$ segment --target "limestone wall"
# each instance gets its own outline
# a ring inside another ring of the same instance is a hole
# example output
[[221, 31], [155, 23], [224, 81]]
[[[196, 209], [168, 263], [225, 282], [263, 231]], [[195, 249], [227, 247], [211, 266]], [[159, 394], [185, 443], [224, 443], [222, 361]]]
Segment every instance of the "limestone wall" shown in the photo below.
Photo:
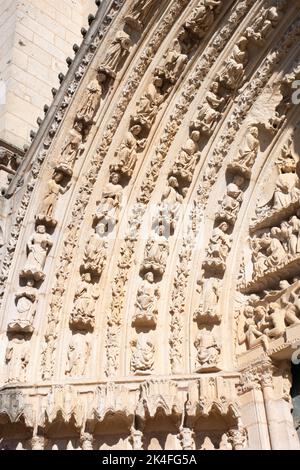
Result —
[[94, 0], [25, 0], [21, 1], [11, 0], [3, 0], [0, 7], [0, 46], [1, 50], [0, 59], [0, 76], [6, 85], [6, 105], [0, 105], [0, 138], [20, 148], [29, 141], [30, 130], [36, 127], [36, 119], [43, 114], [44, 104], [50, 104], [52, 97], [50, 88], [58, 86], [58, 74], [67, 70], [66, 57], [73, 56], [72, 47], [74, 43], [80, 44], [82, 37], [80, 31], [83, 26], [87, 27], [87, 18], [89, 13], [95, 13], [96, 7]]

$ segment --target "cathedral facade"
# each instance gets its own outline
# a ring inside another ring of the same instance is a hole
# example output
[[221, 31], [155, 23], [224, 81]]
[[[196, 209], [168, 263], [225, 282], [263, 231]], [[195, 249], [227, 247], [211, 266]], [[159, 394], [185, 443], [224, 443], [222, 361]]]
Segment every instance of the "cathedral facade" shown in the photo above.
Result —
[[67, 60], [68, 72], [60, 75], [60, 84], [25, 154], [8, 147], [1, 153], [0, 344], [0, 449], [68, 450], [187, 450], [300, 449], [300, 141], [299, 123], [300, 84], [300, 2], [282, 0], [102, 0], [89, 20], [81, 46], [74, 46], [74, 57]]

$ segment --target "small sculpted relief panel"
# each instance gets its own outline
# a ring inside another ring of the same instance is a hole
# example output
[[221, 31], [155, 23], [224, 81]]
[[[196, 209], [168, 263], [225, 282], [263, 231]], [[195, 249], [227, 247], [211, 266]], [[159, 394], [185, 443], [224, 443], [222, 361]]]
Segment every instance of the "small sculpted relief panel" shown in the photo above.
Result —
[[129, 24], [132, 28], [137, 30], [141, 32], [146, 25], [145, 21], [148, 19], [151, 12], [153, 12], [156, 7], [158, 7], [158, 0], [136, 0], [131, 3], [133, 3], [131, 8], [128, 14], [125, 18], [125, 22]]

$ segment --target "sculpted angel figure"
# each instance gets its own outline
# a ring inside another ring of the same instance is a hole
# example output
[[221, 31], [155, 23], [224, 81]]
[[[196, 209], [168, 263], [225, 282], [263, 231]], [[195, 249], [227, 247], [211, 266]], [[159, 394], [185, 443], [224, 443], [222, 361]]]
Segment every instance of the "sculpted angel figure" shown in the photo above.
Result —
[[21, 273], [21, 277], [32, 278], [36, 281], [44, 280], [44, 275], [43, 271], [48, 253], [53, 245], [52, 237], [46, 233], [46, 228], [43, 224], [36, 227], [36, 232], [32, 234], [27, 244], [28, 254], [27, 261], [24, 268]]
[[79, 152], [83, 151], [83, 126], [82, 122], [78, 121], [74, 123], [73, 128], [69, 132], [65, 142], [62, 148], [61, 155], [58, 163], [56, 166], [56, 171], [64, 173], [69, 176], [72, 176], [73, 172], [73, 168]]
[[192, 31], [193, 33], [197, 35], [200, 39], [204, 37], [213, 24], [215, 17], [214, 9], [221, 4], [221, 0], [201, 0], [198, 4], [194, 9], [185, 24], [185, 28]]
[[111, 170], [115, 172], [119, 172], [128, 176], [132, 176], [137, 160], [137, 151], [144, 148], [146, 143], [146, 139], [137, 139], [142, 130], [141, 125], [134, 125], [126, 135], [126, 136], [116, 153], [116, 157], [118, 161], [116, 164], [111, 165]]
[[129, 35], [123, 31], [118, 31], [114, 40], [109, 48], [105, 58], [99, 69], [100, 71], [108, 74], [113, 78], [115, 78], [118, 68], [120, 64], [123, 59], [127, 54], [131, 46], [131, 41]]
[[143, 28], [145, 19], [147, 18], [156, 3], [158, 3], [158, 0], [135, 0], [131, 9], [129, 13], [125, 18], [126, 23], [127, 23], [135, 29], [140, 30]]
[[154, 276], [152, 272], [147, 272], [144, 277], [144, 280], [140, 286], [137, 293], [137, 297], [135, 305], [136, 310], [133, 318], [133, 322], [140, 320], [156, 324], [156, 317], [158, 312], [157, 307], [157, 302], [160, 297], [160, 291], [158, 287], [154, 283]]
[[133, 352], [131, 360], [131, 370], [133, 373], [142, 375], [151, 373], [153, 369], [154, 363], [154, 357], [155, 349], [153, 344], [146, 334], [141, 333], [136, 340], [132, 341]]
[[76, 116], [77, 121], [81, 121], [85, 124], [92, 124], [100, 103], [103, 92], [102, 85], [106, 80], [107, 76], [102, 72], [98, 70], [97, 77], [88, 84], [82, 99], [82, 102]]
[[218, 98], [219, 86], [219, 82], [213, 82], [209, 91], [207, 92], [204, 103], [198, 108], [198, 112], [196, 120], [193, 122], [193, 126], [198, 129], [205, 134], [211, 134], [218, 119], [219, 119], [220, 113], [218, 110], [220, 106], [224, 103], [224, 98]]

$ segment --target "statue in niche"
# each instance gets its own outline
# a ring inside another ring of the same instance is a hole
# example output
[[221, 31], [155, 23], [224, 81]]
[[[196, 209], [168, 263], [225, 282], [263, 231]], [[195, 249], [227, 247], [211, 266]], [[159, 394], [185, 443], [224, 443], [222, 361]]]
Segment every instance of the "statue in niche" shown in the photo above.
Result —
[[176, 82], [182, 73], [188, 61], [188, 55], [183, 52], [183, 46], [179, 38], [174, 38], [172, 45], [168, 51], [165, 55], [163, 64], [156, 70], [156, 75], [164, 77], [167, 80], [172, 84], [176, 83]]
[[178, 436], [179, 439], [183, 450], [194, 450], [195, 448], [194, 436], [194, 432], [189, 428], [182, 426], [180, 428], [180, 433]]
[[120, 178], [119, 174], [115, 172], [111, 173], [109, 182], [106, 186], [103, 192], [101, 201], [98, 201], [98, 205], [96, 213], [94, 219], [97, 223], [106, 227], [106, 232], [109, 233], [114, 227], [118, 221], [118, 214], [119, 214], [122, 197], [123, 187], [119, 184]]
[[248, 61], [248, 53], [247, 49], [248, 45], [248, 40], [246, 37], [242, 36], [233, 48], [233, 51], [230, 57], [226, 62], [221, 73], [219, 75], [218, 80], [223, 86], [231, 91], [235, 91], [243, 84], [244, 78], [244, 70], [246, 65]]
[[95, 320], [95, 305], [96, 301], [99, 297], [100, 293], [98, 286], [93, 285], [90, 273], [84, 273], [75, 294], [74, 303], [74, 308], [71, 314], [70, 320], [70, 324], [77, 329], [88, 330], [94, 328]]
[[204, 369], [216, 370], [221, 350], [212, 332], [208, 330], [204, 329], [199, 331], [199, 332], [194, 343], [194, 345], [197, 351], [196, 362], [196, 372], [200, 372]]
[[232, 162], [229, 166], [230, 167], [239, 171], [247, 177], [251, 177], [251, 171], [257, 157], [259, 149], [258, 130], [256, 126], [251, 126], [246, 133], [241, 147], [236, 158]]
[[27, 244], [28, 254], [27, 261], [24, 268], [21, 272], [21, 277], [28, 279], [33, 279], [38, 282], [44, 279], [45, 275], [43, 271], [45, 264], [47, 256], [53, 244], [52, 239], [50, 235], [46, 233], [46, 227], [43, 225], [38, 225], [34, 234], [30, 238]]
[[46, 224], [54, 225], [58, 222], [54, 219], [55, 210], [59, 194], [63, 195], [69, 190], [71, 186], [71, 181], [64, 187], [62, 186], [65, 176], [63, 172], [59, 171], [55, 171], [51, 179], [49, 179], [47, 186], [47, 190], [41, 202], [38, 213], [37, 220]]
[[195, 311], [194, 316], [194, 320], [204, 323], [219, 323], [221, 320], [221, 314], [219, 310], [220, 288], [220, 280], [212, 277], [208, 279], [202, 279], [197, 282], [201, 289], [197, 291], [203, 296], [199, 308]]
[[160, 297], [160, 291], [158, 287], [154, 284], [154, 276], [152, 272], [147, 272], [144, 276], [144, 280], [140, 286], [137, 293], [137, 299], [135, 305], [135, 313], [133, 317], [133, 323], [138, 324], [147, 324], [156, 325], [158, 311], [157, 304], [158, 300]]
[[159, 210], [158, 223], [168, 225], [171, 231], [174, 230], [178, 212], [183, 201], [183, 197], [178, 191], [179, 184], [177, 179], [172, 175], [168, 180], [168, 186], [162, 196], [162, 201], [159, 205]]
[[201, 0], [197, 6], [194, 9], [185, 24], [185, 28], [190, 31], [196, 35], [201, 39], [205, 36], [214, 23], [215, 17], [214, 9], [221, 4], [221, 0]]
[[227, 234], [229, 227], [228, 222], [223, 222], [213, 230], [212, 236], [210, 240], [210, 244], [207, 253], [206, 264], [210, 265], [216, 268], [221, 267], [219, 268], [225, 269], [225, 265], [226, 261], [231, 245], [232, 238]]
[[145, 21], [149, 15], [155, 4], [158, 3], [158, 0], [135, 0], [131, 9], [129, 12], [128, 16], [125, 17], [125, 22], [130, 25], [134, 29], [141, 31], [145, 26]]
[[77, 112], [76, 117], [76, 121], [82, 121], [84, 125], [89, 125], [93, 123], [93, 120], [98, 110], [103, 92], [102, 84], [106, 81], [107, 77], [106, 74], [98, 70], [97, 77], [88, 84], [84, 94], [80, 108]]
[[31, 278], [27, 282], [27, 286], [16, 294], [15, 299], [17, 311], [17, 317], [13, 321], [9, 323], [8, 327], [8, 331], [18, 332], [22, 333], [33, 333], [33, 322], [35, 314], [37, 294], [37, 291], [34, 287], [35, 282]]
[[253, 39], [256, 43], [256, 41], [262, 43], [268, 35], [273, 28], [275, 27], [279, 20], [280, 16], [279, 12], [281, 8], [279, 5], [268, 8], [263, 7], [262, 11], [252, 25], [246, 29], [246, 37]]
[[130, 441], [132, 446], [132, 450], [143, 450], [143, 435], [142, 431], [137, 430], [133, 425], [131, 428], [131, 432]]
[[83, 265], [83, 269], [88, 272], [90, 272], [99, 276], [101, 275], [106, 261], [107, 255], [107, 250], [108, 244], [104, 237], [106, 228], [104, 224], [99, 224], [97, 227], [97, 231], [91, 234], [85, 248], [84, 254]]
[[127, 134], [119, 149], [117, 151], [115, 156], [119, 162], [111, 165], [111, 171], [119, 173], [131, 177], [133, 173], [137, 160], [137, 152], [145, 148], [146, 139], [137, 139], [142, 130], [141, 125], [134, 125]]
[[5, 358], [7, 366], [7, 383], [22, 383], [26, 382], [26, 376], [27, 366], [29, 362], [30, 352], [30, 343], [24, 338], [19, 336], [13, 338], [9, 343], [6, 352]]
[[239, 175], [234, 175], [233, 182], [228, 185], [226, 195], [222, 200], [219, 200], [219, 204], [222, 204], [217, 214], [218, 219], [224, 220], [234, 225], [239, 211], [243, 196], [243, 192], [241, 188], [243, 187], [245, 181], [243, 177]]
[[211, 135], [219, 118], [221, 114], [218, 110], [220, 106], [224, 103], [224, 98], [218, 98], [219, 86], [219, 82], [213, 82], [209, 91], [207, 92], [204, 103], [198, 108], [198, 113], [195, 121], [192, 123], [194, 127], [206, 135]]
[[73, 128], [69, 132], [65, 142], [62, 148], [60, 158], [56, 166], [56, 171], [64, 174], [70, 177], [73, 175], [73, 171], [74, 165], [79, 153], [80, 153], [84, 150], [83, 141], [83, 126], [82, 122], [78, 121], [74, 123]]
[[91, 345], [90, 343], [84, 334], [79, 333], [72, 336], [68, 351], [68, 364], [66, 374], [72, 376], [76, 377], [85, 376], [87, 364], [91, 353]]
[[163, 80], [158, 76], [154, 76], [153, 80], [148, 86], [147, 91], [142, 97], [137, 104], [136, 116], [131, 117], [133, 121], [138, 123], [142, 126], [146, 126], [149, 131], [155, 119], [160, 107], [164, 100], [164, 95], [162, 91], [163, 84]]
[[134, 374], [139, 375], [146, 375], [151, 373], [153, 369], [154, 365], [154, 357], [155, 349], [153, 344], [146, 334], [142, 333], [137, 337], [137, 339], [132, 341], [131, 344], [133, 348], [133, 352], [131, 360], [131, 370]]
[[163, 225], [159, 225], [154, 236], [148, 240], [146, 245], [145, 250], [143, 265], [143, 269], [146, 271], [152, 271], [161, 275], [164, 273], [169, 252], [169, 246], [167, 238], [165, 236], [165, 228]]
[[109, 48], [103, 63], [102, 62], [99, 68], [99, 71], [106, 74], [110, 76], [114, 79], [120, 65], [122, 61], [126, 56], [132, 44], [129, 35], [123, 31], [118, 31], [114, 40]]
[[174, 166], [172, 170], [172, 174], [180, 176], [182, 179], [186, 180], [190, 183], [192, 180], [195, 168], [200, 155], [198, 151], [199, 147], [198, 143], [200, 139], [200, 131], [193, 130], [190, 137], [187, 141], [182, 147], [180, 152], [175, 162]]

